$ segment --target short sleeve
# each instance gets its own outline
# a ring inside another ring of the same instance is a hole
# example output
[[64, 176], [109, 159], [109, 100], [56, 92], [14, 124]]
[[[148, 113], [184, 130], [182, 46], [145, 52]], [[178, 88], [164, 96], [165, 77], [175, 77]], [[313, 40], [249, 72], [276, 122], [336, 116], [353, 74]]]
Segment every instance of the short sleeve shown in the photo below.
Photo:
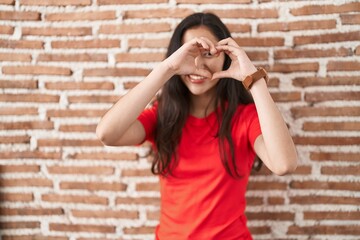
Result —
[[138, 118], [137, 118], [143, 126], [146, 134], [145, 140], [152, 141], [153, 143], [154, 139], [154, 133], [156, 125], [157, 117], [157, 104], [153, 106], [144, 110], [139, 116]]
[[248, 107], [248, 113], [247, 113], [249, 117], [248, 119], [249, 123], [248, 128], [248, 139], [253, 149], [254, 149], [254, 144], [257, 137], [262, 134], [258, 115], [256, 109], [255, 104], [249, 104]]

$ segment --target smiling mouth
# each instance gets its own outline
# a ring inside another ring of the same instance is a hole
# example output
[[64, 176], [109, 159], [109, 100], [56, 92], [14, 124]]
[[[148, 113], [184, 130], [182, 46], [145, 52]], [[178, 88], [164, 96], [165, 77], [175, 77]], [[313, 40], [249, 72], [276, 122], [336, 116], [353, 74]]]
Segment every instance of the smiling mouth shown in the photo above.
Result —
[[195, 83], [203, 83], [207, 78], [203, 76], [197, 75], [190, 74], [192, 75], [188, 75], [188, 77], [190, 80], [190, 82]]

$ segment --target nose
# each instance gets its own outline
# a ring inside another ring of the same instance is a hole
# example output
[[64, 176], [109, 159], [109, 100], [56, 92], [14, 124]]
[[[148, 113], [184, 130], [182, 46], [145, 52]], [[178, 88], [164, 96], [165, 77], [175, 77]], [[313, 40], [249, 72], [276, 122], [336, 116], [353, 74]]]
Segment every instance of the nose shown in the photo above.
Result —
[[195, 60], [195, 66], [199, 69], [204, 69], [205, 67], [205, 60], [203, 56], [201, 55], [200, 55], [196, 57]]

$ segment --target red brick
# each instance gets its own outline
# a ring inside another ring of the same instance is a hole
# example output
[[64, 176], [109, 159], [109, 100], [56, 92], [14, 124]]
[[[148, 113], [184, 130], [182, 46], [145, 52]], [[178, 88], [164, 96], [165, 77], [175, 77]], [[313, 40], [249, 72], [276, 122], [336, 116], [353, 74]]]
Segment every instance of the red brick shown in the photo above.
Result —
[[9, 5], [15, 5], [15, 0], [0, 0], [0, 4]]
[[252, 206], [259, 206], [264, 204], [263, 198], [261, 197], [250, 197], [246, 196], [246, 201], [247, 205]]
[[282, 46], [284, 46], [284, 38], [278, 37], [257, 38], [253, 37], [235, 37], [234, 39], [241, 47], [246, 46], [257, 47], [255, 46], [263, 47]]
[[139, 215], [138, 211], [122, 210], [98, 210], [94, 211], [86, 210], [71, 210], [71, 212], [72, 216], [80, 218], [105, 218], [124, 219], [138, 219]]
[[36, 66], [4, 66], [2, 69], [4, 74], [15, 75], [19, 74], [28, 75], [57, 75], [70, 76], [72, 73], [71, 69], [62, 67], [45, 66], [41, 66], [40, 65]]
[[83, 95], [81, 96], [69, 96], [68, 99], [69, 103], [113, 103], [117, 102], [120, 98], [120, 96], [118, 95]]
[[9, 102], [41, 102], [46, 103], [51, 102], [55, 103], [59, 102], [60, 97], [56, 95], [42, 94], [0, 94], [0, 101]]
[[283, 190], [287, 189], [287, 183], [281, 182], [260, 181], [250, 181], [248, 185], [248, 189], [250, 190], [261, 191], [270, 189], [277, 190]]
[[317, 72], [319, 68], [319, 63], [317, 62], [306, 62], [304, 63], [292, 63], [287, 64], [283, 63], [276, 63], [268, 69], [268, 71], [273, 72], [289, 73], [296, 72], [304, 72], [302, 71], [311, 72]]
[[356, 145], [360, 144], [360, 137], [308, 137], [294, 136], [293, 139], [295, 144], [302, 145], [313, 145], [317, 146], [324, 145], [334, 146], [349, 145]]
[[312, 58], [333, 57], [339, 57], [352, 56], [353, 54], [352, 49], [342, 47], [337, 49], [336, 48], [324, 49], [325, 50], [319, 49], [303, 49], [297, 50], [293, 49], [277, 50], [274, 51], [274, 59], [283, 59], [298, 58], [296, 59], [303, 58]]
[[0, 11], [0, 20], [4, 20], [19, 21], [39, 21], [41, 20], [41, 16], [39, 12], [26, 11], [22, 12], [18, 11]]
[[46, 202], [65, 203], [72, 203], [89, 204], [106, 205], [110, 204], [108, 198], [104, 197], [97, 196], [91, 195], [74, 195], [54, 194], [44, 194], [41, 196], [41, 200]]
[[[225, 1], [221, 0], [207, 0], [206, 2], [208, 4], [212, 3], [213, 4], [232, 4], [230, 3], [237, 4], [246, 3], [250, 3], [253, 1], [251, 0], [229, 0]], [[203, 0], [178, 0], [175, 2], [179, 3], [186, 4], [201, 4], [205, 3]]]
[[0, 186], [3, 187], [53, 187], [53, 183], [51, 180], [43, 178], [25, 178], [17, 179], [12, 178], [10, 179], [2, 179], [1, 183], [0, 181]]
[[360, 175], [360, 166], [335, 166], [337, 167], [331, 166], [322, 166], [321, 169], [321, 174], [326, 175]]
[[166, 23], [145, 23], [141, 24], [134, 24], [108, 25], [104, 25], [100, 26], [99, 31], [100, 34], [122, 34], [139, 33], [143, 33], [144, 31], [149, 32], [155, 33], [160, 32], [170, 32], [171, 28], [170, 24]]
[[268, 197], [268, 204], [273, 205], [284, 205], [285, 203], [285, 199], [282, 197]]
[[0, 80], [0, 88], [4, 88], [2, 89], [9, 88], [18, 88], [33, 89], [37, 89], [38, 87], [38, 83], [37, 81], [29, 80], [18, 80], [14, 81], [10, 80]]
[[294, 118], [308, 117], [315, 116], [360, 116], [360, 114], [359, 107], [294, 107], [290, 110]]
[[4, 235], [2, 236], [2, 240], [69, 240], [69, 238], [65, 237], [48, 236], [40, 235], [32, 235], [26, 234], [28, 235]]
[[36, 0], [20, 0], [20, 5], [26, 5], [37, 6], [35, 5], [44, 6], [66, 6], [70, 5], [77, 6], [90, 6], [91, 4], [91, 0], [64, 0], [60, 1], [54, 0], [44, 0], [40, 1]]
[[339, 5], [306, 5], [302, 7], [290, 10], [290, 13], [295, 16], [307, 15], [326, 14], [341, 13], [348, 12], [352, 12], [360, 9], [360, 4], [357, 2], [352, 2], [354, 3], [350, 3]]
[[304, 122], [303, 126], [303, 130], [306, 131], [360, 131], [360, 122], [345, 122], [341, 121], [343, 122]]
[[103, 82], [46, 82], [45, 84], [45, 88], [49, 89], [62, 90], [114, 90], [114, 84], [111, 82], [101, 81]]
[[124, 19], [139, 18], [184, 18], [189, 15], [193, 13], [194, 13], [194, 11], [190, 9], [184, 8], [175, 8], [165, 9], [161, 8], [163, 9], [140, 10], [131, 10], [125, 11], [124, 15], [123, 16]]
[[294, 37], [294, 45], [316, 44], [323, 43], [343, 42], [346, 41], [359, 41], [360, 39], [360, 33], [359, 31], [357, 32], [337, 33], [333, 33], [309, 36], [300, 36]]
[[69, 117], [73, 118], [82, 117], [100, 117], [104, 115], [106, 111], [107, 110], [98, 110], [94, 109], [82, 110], [72, 109], [69, 109], [65, 110], [48, 110], [47, 113], [47, 117], [53, 117], [57, 118], [60, 117], [64, 117], [68, 118]]
[[34, 198], [33, 194], [29, 193], [11, 193], [1, 192], [0, 195], [0, 201], [3, 202], [31, 202], [35, 199]]
[[358, 226], [352, 225], [347, 226], [337, 225], [335, 228], [333, 224], [328, 226], [326, 225], [321, 225], [305, 226], [301, 227], [299, 226], [293, 225], [288, 227], [288, 231], [287, 234], [308, 235], [331, 235], [329, 236], [338, 235], [360, 235], [360, 229]]
[[250, 60], [255, 61], [268, 60], [269, 56], [268, 52], [262, 51], [255, 51], [257, 52], [253, 51], [255, 52], [246, 52], [246, 53], [250, 59]]
[[13, 216], [17, 215], [26, 216], [44, 216], [49, 215], [53, 216], [58, 215], [64, 215], [64, 210], [61, 208], [0, 208], [0, 212], [1, 216]]
[[79, 175], [83, 174], [100, 175], [110, 175], [114, 174], [114, 169], [113, 167], [95, 166], [94, 167], [90, 166], [77, 167], [75, 166], [48, 166], [47, 169], [50, 174], [68, 174]]
[[146, 76], [150, 73], [150, 69], [134, 68], [92, 68], [90, 69], [84, 69], [83, 75], [86, 76], [98, 77], [101, 76], [112, 76], [116, 77], [131, 76]]
[[321, 86], [325, 86], [346, 85], [360, 85], [360, 77], [347, 77], [338, 76], [336, 77], [298, 77], [293, 79], [293, 85], [299, 87], [304, 87]]
[[21, 135], [17, 136], [0, 136], [0, 142], [3, 144], [11, 144], [28, 143], [26, 144], [30, 143], [30, 137], [25, 135]]
[[347, 24], [358, 25], [360, 24], [360, 14], [341, 14], [340, 16], [342, 24], [345, 25]]
[[336, 196], [316, 195], [308, 195], [308, 194], [305, 196], [296, 196], [290, 197], [290, 202], [291, 204], [310, 205], [319, 205], [317, 204], [324, 205], [328, 204], [341, 205], [357, 205], [360, 200], [360, 198], [358, 197], [354, 197]]
[[160, 189], [159, 183], [158, 182], [152, 183], [153, 182], [148, 182], [146, 183], [137, 183], [135, 188], [137, 192], [138, 191], [159, 191]]
[[360, 153], [342, 152], [336, 151], [338, 152], [310, 152], [310, 159], [316, 161], [334, 161], [338, 162], [339, 161], [343, 162], [346, 161], [353, 162], [357, 162], [360, 158]]
[[158, 62], [162, 61], [165, 57], [165, 54], [163, 53], [120, 53], [115, 56], [116, 58], [116, 62]]
[[97, 48], [95, 49], [102, 48], [119, 48], [120, 46], [120, 40], [112, 40], [114, 39], [106, 40], [97, 39], [95, 40], [80, 40], [68, 41], [70, 40], [64, 41], [54, 41], [51, 43], [51, 47], [55, 49], [63, 48], [68, 49], [82, 49]]
[[39, 54], [37, 60], [41, 62], [50, 62], [48, 61], [55, 62], [107, 62], [108, 60], [107, 55], [105, 54], [96, 54], [84, 53], [80, 53], [78, 54]]
[[138, 154], [131, 152], [83, 152], [81, 153], [77, 153], [68, 155], [70, 156], [68, 157], [72, 159], [83, 160], [88, 160], [90, 159], [97, 160], [138, 160], [139, 158]]
[[360, 189], [360, 182], [344, 182], [324, 181], [314, 181], [308, 180], [310, 181], [292, 181], [289, 186], [293, 189], [308, 189], [329, 190], [335, 190], [354, 191], [359, 191]]
[[358, 46], [355, 50], [355, 54], [358, 55], [360, 55], [360, 46]]
[[153, 176], [153, 175], [150, 170], [150, 168], [148, 169], [123, 169], [121, 173], [121, 176], [124, 177], [146, 177], [146, 176], [148, 177]]
[[270, 220], [281, 221], [294, 221], [295, 215], [294, 213], [286, 212], [263, 212], [265, 211], [259, 212], [248, 212], [247, 210], [246, 215], [249, 220], [267, 220], [272, 221]]
[[22, 40], [0, 40], [0, 48], [20, 49], [43, 49], [44, 47], [44, 43], [41, 41]]
[[149, 197], [143, 196], [145, 197], [117, 197], [115, 201], [116, 205], [124, 204], [129, 205], [129, 204], [131, 205], [135, 204], [136, 205], [150, 205], [159, 206], [160, 204], [160, 198], [156, 197]]
[[60, 159], [62, 154], [59, 152], [42, 152], [38, 150], [33, 150], [35, 151], [22, 151], [4, 152], [0, 152], [0, 159], [51, 159], [56, 160]]
[[147, 211], [146, 214], [146, 219], [149, 220], [154, 220], [159, 221], [160, 217], [160, 211]]
[[268, 226], [255, 226], [251, 227], [250, 225], [249, 230], [250, 232], [255, 235], [259, 235], [262, 234], [260, 235], [270, 234], [272, 232], [270, 227]]
[[305, 211], [304, 214], [304, 219], [309, 220], [343, 220], [341, 221], [348, 220], [360, 220], [360, 212], [352, 211], [345, 212], [335, 211], [330, 211], [332, 212], [326, 211]]
[[22, 30], [22, 35], [27, 36], [27, 35], [46, 36], [83, 36], [92, 35], [92, 29], [88, 27], [68, 28], [63, 28], [37, 27], [23, 27]]
[[305, 101], [312, 102], [332, 101], [338, 100], [347, 101], [360, 100], [360, 92], [313, 92], [309, 93], [306, 93], [305, 96]]
[[327, 65], [327, 71], [359, 71], [360, 69], [360, 61], [329, 61]]
[[97, 1], [98, 5], [111, 5], [128, 4], [136, 4], [153, 3], [166, 3], [169, 1], [167, 0], [99, 0]]
[[30, 221], [25, 222], [15, 221], [7, 222], [1, 221], [0, 224], [0, 229], [32, 229], [32, 230], [40, 228], [40, 222]]
[[59, 127], [59, 131], [64, 132], [90, 132], [94, 133], [96, 130], [97, 124], [67, 124], [65, 125], [60, 125]]
[[128, 42], [128, 46], [131, 48], [162, 48], [166, 49], [170, 41], [170, 39], [166, 39], [162, 38], [158, 39], [145, 38], [141, 39], [129, 39]]
[[11, 130], [22, 129], [26, 130], [33, 129], [53, 129], [54, 127], [54, 126], [53, 122], [45, 121], [34, 121], [30, 122], [30, 121], [28, 122], [1, 122], [0, 126], [0, 130]]
[[115, 226], [104, 225], [100, 225], [80, 224], [64, 224], [50, 223], [49, 226], [50, 231], [75, 232], [80, 232], [99, 233], [115, 233], [116, 229]]
[[317, 21], [307, 21], [285, 22], [263, 23], [258, 25], [258, 32], [275, 31], [281, 31], [285, 32], [289, 31], [306, 30], [330, 29], [335, 29], [336, 27], [336, 20], [319, 20]]
[[24, 107], [3, 107], [0, 112], [0, 115], [34, 115], [38, 115], [38, 110], [37, 108], [29, 107], [30, 108]]
[[83, 147], [85, 146], [90, 147], [103, 146], [103, 145], [99, 140], [85, 139], [87, 140], [73, 139], [38, 139], [38, 146], [41, 147], [71, 147], [69, 146], [78, 147]]
[[234, 33], [240, 33], [251, 32], [251, 25], [249, 24], [229, 24], [231, 23], [227, 24], [226, 25], [231, 33], [233, 34]]
[[271, 93], [271, 95], [274, 101], [277, 102], [283, 102], [296, 101], [300, 101], [301, 99], [301, 93], [299, 92], [277, 92], [275, 93]]
[[139, 227], [125, 227], [123, 230], [125, 234], [154, 234], [155, 230], [155, 227], [152, 227], [143, 226]]
[[40, 172], [40, 166], [38, 165], [0, 165], [0, 173], [5, 173], [3, 174], [10, 173], [36, 173]]
[[[0, 25], [0, 34], [12, 35], [14, 32], [14, 30], [15, 28], [11, 26], [4, 25]], [[7, 46], [6, 45], [8, 44], [4, 41], [1, 41], [0, 44]]]
[[249, 9], [251, 8], [245, 9], [236, 9], [232, 8], [232, 9], [223, 10], [215, 9], [207, 9], [206, 11], [214, 13], [217, 15], [221, 18], [235, 18], [239, 19], [244, 18], [256, 19], [263, 18], [278, 18], [278, 11], [275, 9]]
[[82, 189], [92, 191], [115, 191], [113, 192], [121, 191], [125, 191], [127, 187], [127, 185], [122, 183], [112, 183], [92, 182], [61, 182], [60, 185], [60, 189]]
[[48, 21], [88, 21], [107, 20], [112, 20], [116, 19], [116, 12], [114, 11], [100, 11], [88, 12], [84, 12], [80, 11], [82, 12], [74, 12], [54, 13], [47, 13], [45, 16], [45, 20]]

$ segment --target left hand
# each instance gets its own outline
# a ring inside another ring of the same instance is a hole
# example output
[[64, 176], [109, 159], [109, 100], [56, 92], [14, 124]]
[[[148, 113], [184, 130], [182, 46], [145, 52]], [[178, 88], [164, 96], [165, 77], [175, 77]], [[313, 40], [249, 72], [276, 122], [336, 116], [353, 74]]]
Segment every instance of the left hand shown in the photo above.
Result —
[[217, 43], [216, 48], [218, 51], [222, 51], [226, 53], [230, 57], [231, 61], [230, 67], [226, 70], [214, 73], [212, 79], [225, 78], [231, 78], [236, 79], [242, 82], [246, 76], [251, 74], [257, 71], [256, 67], [254, 65], [248, 57], [244, 50], [236, 43], [234, 39], [230, 38], [227, 38], [222, 40]]

